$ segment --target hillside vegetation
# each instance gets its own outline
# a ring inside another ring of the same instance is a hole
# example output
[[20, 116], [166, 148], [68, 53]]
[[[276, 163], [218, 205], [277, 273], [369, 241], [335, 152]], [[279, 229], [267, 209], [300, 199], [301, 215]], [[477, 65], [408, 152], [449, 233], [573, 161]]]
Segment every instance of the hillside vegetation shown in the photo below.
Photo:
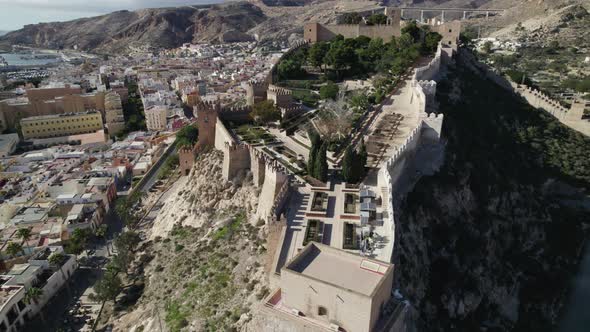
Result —
[[576, 273], [582, 249], [588, 238], [588, 211], [581, 210], [582, 202], [588, 206], [588, 199], [582, 188], [590, 189], [590, 139], [562, 125], [549, 115], [533, 108], [506, 90], [478, 76], [459, 64], [449, 72], [448, 79], [441, 82], [437, 91], [441, 110], [445, 115], [443, 134], [448, 141], [445, 166], [437, 175], [422, 179], [404, 203], [399, 242], [400, 285], [417, 309], [426, 330], [455, 331], [476, 331], [485, 326], [492, 331], [552, 331], [556, 328], [572, 277]]

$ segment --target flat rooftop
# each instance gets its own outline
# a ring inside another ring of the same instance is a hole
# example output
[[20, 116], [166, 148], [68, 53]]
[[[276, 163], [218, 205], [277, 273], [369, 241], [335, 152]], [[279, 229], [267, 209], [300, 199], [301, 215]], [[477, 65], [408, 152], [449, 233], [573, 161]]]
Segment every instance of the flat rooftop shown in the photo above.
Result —
[[392, 267], [392, 264], [371, 259], [318, 243], [313, 242], [309, 244], [287, 264], [286, 269], [300, 274], [332, 285], [341, 288], [353, 291], [370, 297]]
[[23, 285], [30, 281], [39, 274], [38, 270], [42, 269], [40, 266], [32, 265], [27, 263], [25, 264], [17, 264], [6, 274], [14, 277], [5, 283], [8, 285]]

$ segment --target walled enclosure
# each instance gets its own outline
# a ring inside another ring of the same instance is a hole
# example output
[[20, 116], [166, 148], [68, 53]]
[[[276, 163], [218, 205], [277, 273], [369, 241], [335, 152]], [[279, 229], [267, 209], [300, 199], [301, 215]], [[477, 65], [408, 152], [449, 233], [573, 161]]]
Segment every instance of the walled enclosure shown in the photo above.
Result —
[[389, 41], [392, 36], [400, 37], [401, 33], [401, 28], [400, 24], [401, 20], [401, 11], [396, 9], [387, 12], [388, 20], [387, 24], [381, 25], [366, 25], [365, 23], [355, 24], [331, 24], [309, 23], [304, 26], [304, 41], [313, 43], [320, 41], [327, 41], [332, 39], [338, 35], [342, 35], [346, 38], [355, 38], [361, 36], [365, 36], [371, 38], [381, 38], [385, 41]]
[[[395, 242], [395, 200], [397, 189], [403, 176], [408, 177], [413, 175], [406, 173], [414, 161], [416, 153], [420, 148], [428, 146], [444, 147], [440, 141], [442, 126], [444, 118], [443, 114], [429, 113], [436, 110], [435, 96], [436, 92], [436, 82], [442, 66], [452, 59], [453, 52], [452, 48], [439, 43], [435, 57], [425, 66], [415, 69], [411, 81], [412, 93], [410, 97], [410, 105], [419, 116], [420, 120], [417, 127], [413, 129], [404, 142], [382, 166], [379, 170], [378, 183], [379, 188], [386, 188], [387, 196], [387, 216], [392, 219], [392, 238]], [[442, 159], [429, 166], [431, 170], [436, 171], [442, 164]]]
[[223, 178], [227, 181], [231, 181], [241, 172], [251, 170], [254, 184], [258, 187], [262, 187], [256, 215], [267, 222], [278, 218], [289, 191], [289, 176], [284, 167], [254, 146], [240, 142], [226, 127], [223, 121], [239, 121], [249, 118], [250, 108], [229, 109], [221, 107], [220, 103], [214, 103], [200, 102], [195, 108], [199, 133], [199, 138], [197, 144], [192, 151], [184, 150], [179, 151], [180, 166], [183, 173], [188, 175], [194, 163], [195, 154], [203, 150], [214, 148], [224, 153], [222, 172]]

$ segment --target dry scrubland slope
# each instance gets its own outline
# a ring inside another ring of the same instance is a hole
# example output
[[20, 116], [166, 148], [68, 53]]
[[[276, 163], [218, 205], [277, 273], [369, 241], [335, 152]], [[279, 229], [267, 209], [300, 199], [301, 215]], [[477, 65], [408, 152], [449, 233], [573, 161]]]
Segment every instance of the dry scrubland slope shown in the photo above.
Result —
[[266, 227], [252, 221], [255, 215], [258, 192], [244, 172], [243, 179], [235, 179], [242, 184], [229, 184], [223, 181], [221, 174], [222, 154], [216, 150], [199, 157], [189, 177], [183, 179], [163, 207], [153, 226], [150, 238], [139, 258], [145, 286], [143, 293], [136, 304], [114, 313], [111, 319], [117, 331], [158, 331], [162, 323], [170, 331], [217, 331], [238, 330], [252, 319], [254, 304], [259, 302], [268, 292], [265, 269], [268, 259], [266, 251]]

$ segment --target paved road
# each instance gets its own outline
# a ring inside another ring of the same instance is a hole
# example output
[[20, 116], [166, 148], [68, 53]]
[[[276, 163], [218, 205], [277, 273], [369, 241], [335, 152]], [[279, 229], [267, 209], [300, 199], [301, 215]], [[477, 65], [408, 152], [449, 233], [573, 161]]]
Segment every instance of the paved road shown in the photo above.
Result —
[[148, 192], [152, 187], [158, 179], [158, 174], [161, 168], [165, 164], [165, 160], [174, 152], [176, 152], [176, 141], [169, 147], [168, 147], [161, 157], [145, 176], [148, 176], [149, 178], [143, 181], [141, 185], [137, 190], [141, 190], [143, 192]]
[[85, 323], [79, 319], [77, 323], [74, 318], [69, 312], [76, 307], [76, 303], [80, 302], [96, 310], [100, 307], [100, 303], [90, 303], [86, 295], [90, 292], [95, 283], [99, 280], [103, 273], [103, 267], [107, 263], [112, 252], [112, 241], [123, 229], [123, 223], [113, 209], [105, 216], [105, 223], [109, 226], [106, 239], [97, 241], [92, 243], [88, 246], [89, 249], [78, 258], [83, 257], [89, 252], [93, 252], [93, 255], [87, 258], [90, 264], [86, 265], [81, 264], [81, 267], [75, 271], [68, 283], [69, 288], [64, 286], [50, 301], [43, 309], [44, 315], [44, 322], [38, 314], [35, 320], [30, 322], [23, 331], [27, 332], [52, 331], [83, 331]]

